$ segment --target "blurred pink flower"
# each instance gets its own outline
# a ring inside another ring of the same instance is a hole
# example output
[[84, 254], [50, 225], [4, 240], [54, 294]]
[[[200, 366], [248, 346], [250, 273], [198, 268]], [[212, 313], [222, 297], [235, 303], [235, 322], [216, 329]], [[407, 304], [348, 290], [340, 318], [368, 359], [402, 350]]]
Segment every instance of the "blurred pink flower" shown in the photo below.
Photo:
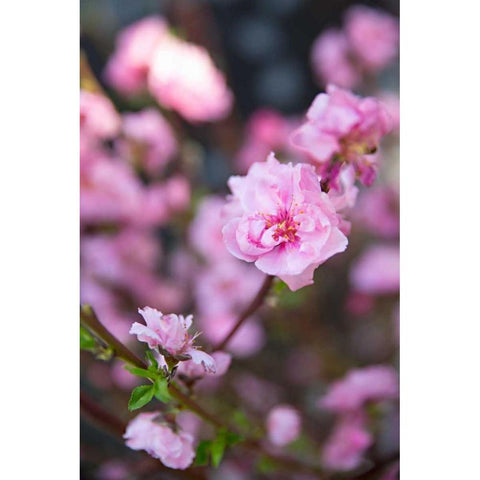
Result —
[[370, 231], [375, 234], [388, 238], [393, 238], [399, 235], [399, 199], [398, 191], [394, 188], [387, 186], [378, 186], [363, 192], [353, 214], [356, 221], [359, 226]]
[[354, 289], [363, 293], [375, 295], [394, 293], [399, 290], [400, 282], [400, 254], [398, 245], [374, 245], [369, 247], [353, 265], [350, 272], [350, 281]]
[[322, 463], [327, 469], [334, 470], [351, 470], [356, 468], [361, 464], [363, 453], [373, 444], [373, 439], [369, 432], [365, 429], [365, 419], [362, 413], [355, 413], [343, 416], [334, 428], [333, 432], [327, 440], [323, 448], [322, 455]]
[[[246, 322], [240, 327], [226, 347], [227, 350], [237, 357], [248, 357], [258, 352], [263, 346], [265, 342], [265, 334], [263, 329], [253, 318]], [[199, 323], [205, 336], [211, 343], [215, 344], [223, 340], [226, 335], [231, 331], [236, 322], [236, 316], [231, 313], [223, 313], [221, 314], [209, 314], [199, 317]]]
[[95, 479], [100, 480], [125, 480], [130, 474], [129, 470], [127, 466], [122, 460], [112, 459], [101, 464], [96, 473]]
[[224, 198], [213, 196], [207, 196], [202, 200], [197, 209], [196, 214], [189, 227], [189, 244], [208, 261], [213, 262], [231, 257], [223, 242], [222, 230], [224, 223], [222, 219], [222, 212], [226, 202]]
[[294, 408], [288, 405], [278, 405], [269, 412], [267, 419], [267, 429], [268, 437], [271, 443], [277, 446], [284, 446], [294, 441], [299, 436], [301, 428], [301, 419], [298, 411]]
[[175, 154], [177, 150], [177, 143], [172, 129], [166, 120], [156, 109], [149, 108], [137, 113], [128, 113], [123, 115], [123, 122], [122, 127], [127, 140], [121, 143], [121, 147], [125, 154], [129, 156], [133, 162], [139, 161], [148, 173], [154, 175], [159, 173], [166, 164]]
[[159, 416], [158, 412], [152, 412], [150, 413], [141, 413], [128, 424], [124, 437], [126, 440], [126, 445], [133, 450], [144, 450], [152, 456], [160, 460], [165, 466], [175, 469], [183, 469], [188, 468], [191, 464], [195, 455], [193, 447], [193, 436], [179, 429], [176, 434], [167, 424], [155, 422], [155, 418]]
[[102, 94], [93, 93], [85, 90], [81, 90], [80, 95], [80, 132], [81, 136], [86, 136], [104, 139], [112, 138], [120, 132], [121, 121], [119, 116], [110, 100]]
[[266, 274], [279, 276], [293, 291], [313, 283], [313, 273], [315, 269], [333, 255], [345, 250], [348, 240], [339, 228], [339, 218], [328, 196], [321, 191], [318, 178], [311, 166], [304, 164], [279, 164], [272, 152], [266, 162], [254, 164], [245, 177], [235, 176], [230, 178], [229, 186], [233, 194], [230, 199], [229, 211], [232, 216], [223, 229], [224, 240], [229, 251], [238, 258], [250, 262], [255, 262], [256, 267]]
[[124, 362], [116, 360], [113, 364], [111, 368], [110, 375], [115, 385], [125, 390], [131, 390], [139, 384], [139, 378], [126, 370]]
[[185, 318], [181, 315], [171, 314], [163, 314], [157, 310], [149, 307], [138, 310], [146, 322], [146, 326], [137, 322], [133, 323], [129, 333], [136, 335], [139, 341], [147, 343], [150, 348], [160, 347], [162, 353], [170, 355], [174, 357], [179, 356], [185, 356], [190, 357], [193, 362], [199, 365], [202, 365], [205, 371], [215, 373], [215, 361], [211, 356], [204, 352], [199, 350], [193, 345], [196, 335], [192, 336], [187, 332], [192, 323], [193, 316], [190, 315]]
[[377, 365], [358, 369], [351, 370], [343, 379], [333, 382], [325, 396], [318, 401], [319, 406], [335, 412], [344, 412], [358, 410], [366, 401], [379, 401], [383, 400], [394, 399], [398, 397], [398, 375], [393, 367], [381, 365]]
[[377, 71], [387, 66], [398, 55], [399, 31], [398, 19], [382, 11], [364, 6], [357, 5], [350, 8], [347, 12], [345, 18], [345, 31], [352, 49], [365, 68], [371, 71]]
[[334, 182], [339, 173], [341, 163], [347, 163], [352, 164], [358, 177], [362, 183], [368, 186], [372, 184], [376, 175], [375, 164], [373, 154], [378, 147], [380, 140], [391, 128], [391, 119], [386, 109], [382, 104], [372, 97], [360, 98], [348, 91], [339, 88], [333, 85], [327, 85], [327, 93], [318, 94], [307, 113], [307, 121], [293, 133], [291, 138], [292, 144], [309, 155], [310, 159], [316, 166], [323, 180], [329, 177], [329, 181]]
[[229, 254], [230, 258], [213, 264], [202, 269], [195, 278], [194, 294], [197, 308], [202, 315], [213, 315], [231, 312], [238, 312], [248, 304], [260, 288], [263, 281], [263, 275], [257, 269], [252, 266], [233, 258]]
[[223, 73], [217, 69], [207, 51], [201, 47], [170, 36], [160, 43], [155, 50], [152, 61], [148, 79], [149, 90], [162, 106], [175, 110], [187, 120], [191, 122], [214, 121], [224, 118], [231, 111], [233, 100], [233, 96], [227, 86]]
[[350, 47], [344, 33], [340, 30], [331, 28], [321, 33], [312, 46], [311, 57], [312, 68], [320, 83], [324, 85], [332, 83], [340, 87], [350, 89], [356, 86], [361, 81], [361, 76], [351, 57]]
[[143, 19], [129, 26], [119, 33], [117, 38], [114, 52], [107, 64], [104, 74], [108, 83], [118, 90], [125, 94], [137, 94], [146, 88], [147, 77], [153, 55], [158, 45], [164, 38], [168, 36], [168, 26], [164, 20], [158, 16], [152, 16]]

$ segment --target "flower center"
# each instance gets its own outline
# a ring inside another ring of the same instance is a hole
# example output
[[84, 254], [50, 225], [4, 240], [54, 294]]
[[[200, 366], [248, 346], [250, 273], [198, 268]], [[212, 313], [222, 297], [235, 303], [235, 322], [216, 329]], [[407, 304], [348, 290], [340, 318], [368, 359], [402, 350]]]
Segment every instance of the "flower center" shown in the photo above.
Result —
[[270, 227], [275, 226], [274, 232], [272, 236], [275, 241], [282, 239], [286, 242], [293, 242], [297, 240], [297, 231], [298, 223], [294, 221], [292, 217], [287, 214], [278, 216], [270, 215], [265, 215], [266, 225], [267, 228], [272, 228]]

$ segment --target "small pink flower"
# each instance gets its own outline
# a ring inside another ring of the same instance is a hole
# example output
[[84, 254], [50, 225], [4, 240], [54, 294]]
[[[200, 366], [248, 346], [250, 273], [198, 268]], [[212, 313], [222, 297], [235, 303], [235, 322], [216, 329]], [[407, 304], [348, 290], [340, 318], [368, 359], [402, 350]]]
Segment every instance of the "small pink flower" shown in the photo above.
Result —
[[326, 93], [318, 94], [307, 113], [307, 121], [293, 133], [291, 138], [292, 144], [308, 155], [310, 159], [316, 166], [323, 180], [330, 176], [330, 181], [334, 182], [340, 171], [341, 163], [348, 163], [353, 165], [358, 178], [364, 184], [368, 186], [372, 184], [376, 175], [375, 159], [372, 155], [378, 147], [380, 140], [391, 128], [391, 119], [386, 109], [382, 104], [372, 97], [360, 98], [348, 91], [329, 84]]
[[373, 72], [381, 69], [387, 66], [396, 57], [398, 52], [399, 32], [398, 20], [392, 16], [384, 12], [364, 6], [357, 5], [352, 7], [347, 11], [345, 19], [345, 31], [352, 49], [355, 54], [365, 68]]
[[350, 280], [354, 289], [363, 293], [375, 295], [394, 293], [399, 290], [400, 282], [400, 254], [398, 245], [373, 245], [353, 264], [350, 274]]
[[319, 401], [319, 405], [329, 410], [337, 412], [344, 412], [358, 410], [366, 401], [379, 401], [383, 400], [394, 399], [398, 397], [398, 376], [395, 370], [389, 366], [378, 365], [359, 369], [351, 370], [344, 378], [333, 383], [330, 387], [326, 395]]
[[230, 253], [240, 259], [250, 262], [255, 262], [256, 267], [266, 274], [279, 276], [293, 291], [313, 283], [313, 271], [334, 254], [344, 251], [348, 242], [346, 237], [339, 229], [340, 220], [329, 197], [321, 191], [319, 181], [312, 166], [305, 164], [279, 164], [272, 152], [266, 162], [253, 164], [245, 177], [230, 177], [229, 186], [233, 194], [226, 210], [231, 217], [223, 229], [224, 241]]
[[344, 471], [354, 469], [358, 467], [362, 461], [363, 453], [372, 445], [373, 439], [371, 435], [365, 428], [365, 419], [362, 413], [347, 414], [337, 423], [332, 434], [327, 440], [322, 452], [322, 463], [327, 469]]
[[350, 46], [344, 33], [337, 29], [328, 29], [321, 34], [315, 41], [312, 47], [311, 58], [312, 67], [317, 78], [323, 85], [332, 83], [341, 87], [350, 89], [358, 85], [361, 79], [360, 73], [351, 58]]
[[177, 143], [172, 129], [166, 120], [156, 109], [149, 108], [137, 113], [128, 113], [123, 115], [123, 131], [128, 141], [122, 143], [122, 147], [125, 152], [134, 162], [138, 160], [149, 174], [158, 174], [167, 163], [175, 154], [177, 150]]
[[170, 314], [165, 315], [155, 309], [148, 307], [138, 310], [146, 322], [146, 326], [137, 322], [133, 324], [130, 330], [130, 334], [137, 335], [138, 340], [142, 342], [146, 342], [151, 350], [160, 347], [160, 352], [175, 357], [182, 357], [187, 356], [183, 360], [190, 359], [195, 363], [203, 366], [205, 371], [215, 373], [215, 360], [209, 355], [193, 346], [193, 343], [196, 336], [192, 336], [187, 332], [192, 323], [193, 316], [189, 315], [185, 319], [182, 315]]
[[158, 45], [164, 38], [168, 36], [168, 27], [165, 21], [160, 17], [152, 16], [143, 19], [131, 25], [123, 30], [119, 35], [116, 41], [115, 50], [106, 67], [105, 74], [107, 82], [117, 89], [125, 94], [136, 94], [142, 91], [146, 86], [147, 77], [153, 55]]
[[207, 51], [201, 47], [170, 36], [159, 44], [155, 51], [150, 69], [148, 81], [149, 88], [152, 94], [162, 106], [175, 110], [187, 120], [191, 122], [214, 121], [224, 118], [232, 108], [233, 96], [228, 88], [223, 74], [217, 69]]
[[203, 377], [207, 373], [216, 376], [220, 376], [224, 375], [227, 371], [230, 365], [231, 361], [231, 355], [226, 352], [218, 351], [212, 353], [211, 357], [214, 359], [216, 368], [215, 372], [210, 371], [205, 373], [205, 369], [200, 365], [196, 363], [192, 360], [188, 360], [180, 363], [177, 370], [177, 375], [183, 375], [190, 378], [199, 378]]
[[144, 450], [152, 456], [160, 460], [165, 466], [175, 469], [187, 469], [191, 464], [195, 455], [193, 447], [193, 436], [181, 430], [176, 433], [165, 423], [163, 424], [154, 420], [159, 416], [158, 412], [152, 412], [150, 413], [141, 413], [128, 424], [124, 437], [126, 440], [126, 445], [133, 450]]
[[301, 419], [297, 410], [288, 405], [278, 405], [269, 412], [267, 419], [267, 427], [268, 437], [271, 443], [278, 446], [284, 446], [294, 441], [299, 436], [301, 428]]

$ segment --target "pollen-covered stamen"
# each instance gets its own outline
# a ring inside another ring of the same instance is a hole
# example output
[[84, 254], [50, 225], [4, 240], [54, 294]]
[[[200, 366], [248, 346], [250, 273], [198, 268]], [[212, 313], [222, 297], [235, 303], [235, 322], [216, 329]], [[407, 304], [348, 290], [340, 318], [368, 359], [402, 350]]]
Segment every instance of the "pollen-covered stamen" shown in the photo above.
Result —
[[275, 241], [283, 240], [286, 242], [294, 242], [298, 239], [297, 234], [298, 223], [294, 221], [292, 217], [287, 213], [277, 215], [263, 215], [266, 223], [265, 225], [267, 229], [275, 227], [272, 237]]

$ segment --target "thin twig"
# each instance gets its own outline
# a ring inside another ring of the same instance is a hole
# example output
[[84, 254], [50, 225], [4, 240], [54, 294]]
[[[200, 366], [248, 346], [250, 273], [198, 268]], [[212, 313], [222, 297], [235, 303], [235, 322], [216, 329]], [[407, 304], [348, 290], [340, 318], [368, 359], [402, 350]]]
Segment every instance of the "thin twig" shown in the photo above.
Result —
[[270, 289], [273, 282], [274, 276], [267, 275], [260, 289], [257, 294], [252, 301], [247, 307], [239, 316], [234, 326], [231, 330], [226, 336], [213, 350], [216, 351], [224, 349], [234, 335], [241, 326], [245, 320], [246, 320], [263, 304], [264, 300]]

